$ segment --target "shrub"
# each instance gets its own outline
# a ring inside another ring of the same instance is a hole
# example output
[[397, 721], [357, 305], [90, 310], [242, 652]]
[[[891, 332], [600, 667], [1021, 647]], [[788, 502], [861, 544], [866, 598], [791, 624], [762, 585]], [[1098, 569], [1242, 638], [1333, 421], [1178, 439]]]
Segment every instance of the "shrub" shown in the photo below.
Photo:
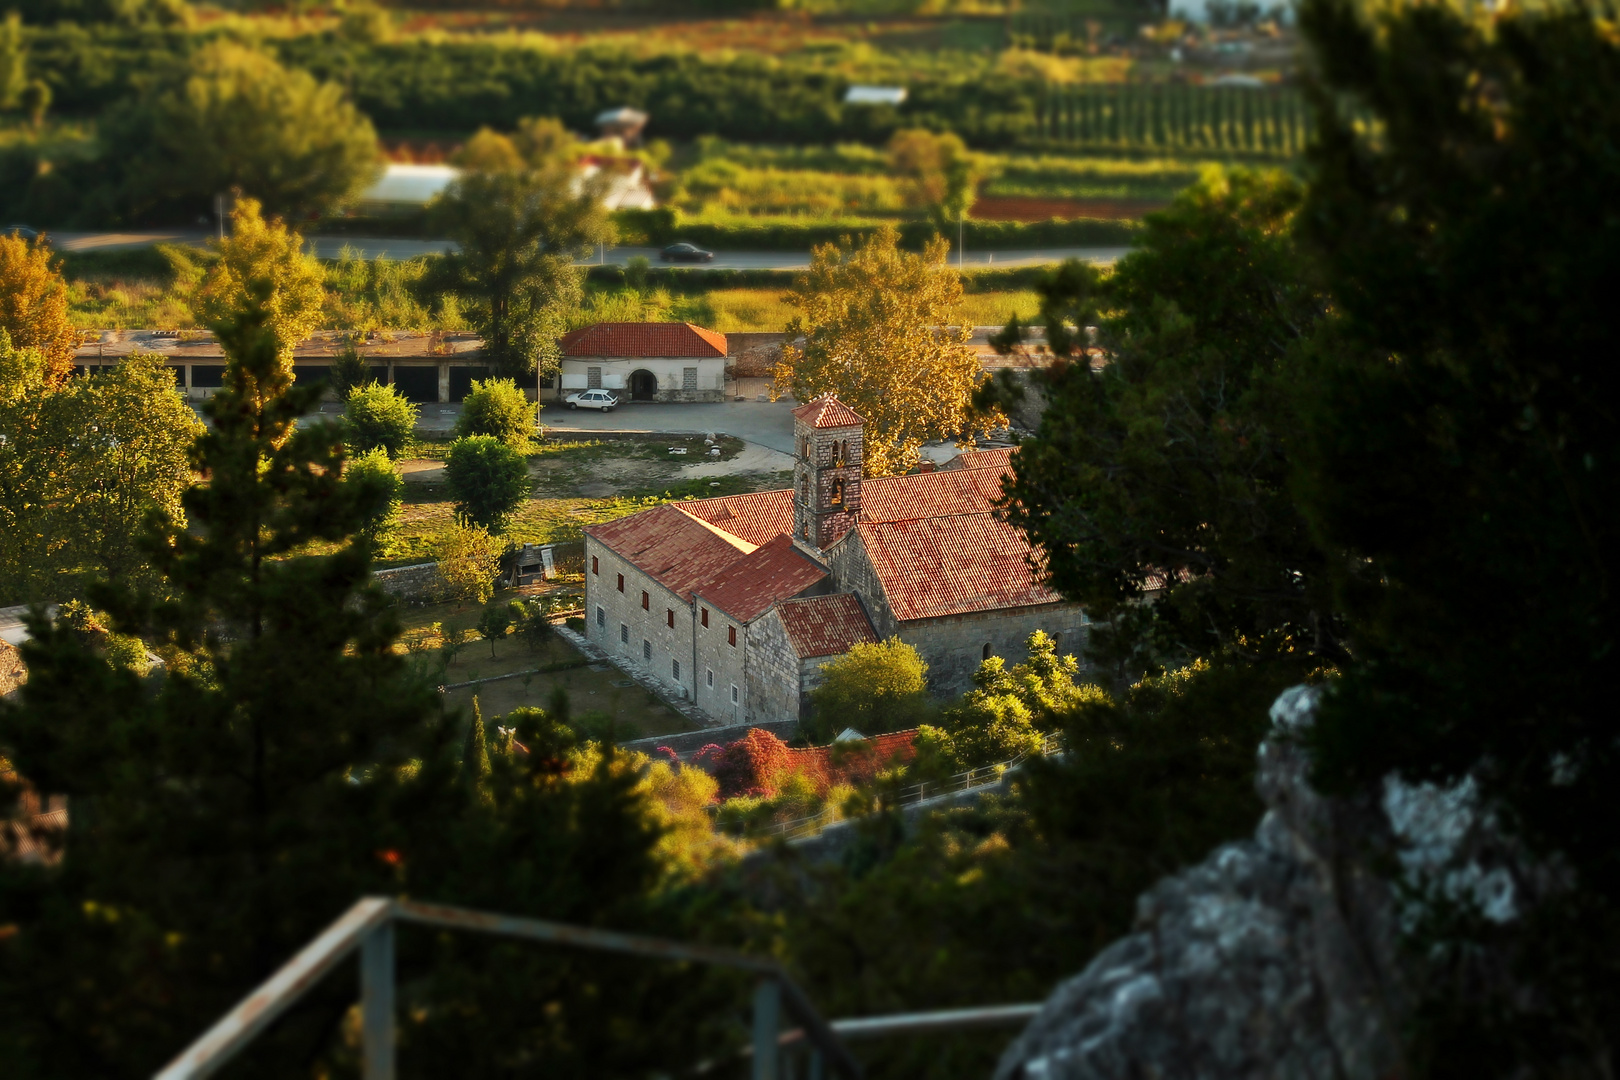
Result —
[[373, 555], [381, 556], [398, 529], [401, 519], [404, 481], [388, 454], [381, 446], [353, 458], [348, 464], [344, 476], [345, 483], [363, 488], [367, 507], [365, 523], [359, 535], [366, 541]]
[[498, 572], [502, 545], [481, 526], [453, 525], [440, 537], [438, 545], [438, 569], [452, 597], [462, 600], [473, 600], [480, 604], [487, 603], [493, 594], [495, 578]]
[[518, 452], [492, 436], [472, 436], [455, 440], [446, 456], [446, 472], [458, 519], [463, 523], [481, 526], [496, 534], [503, 531], [512, 514], [530, 492], [530, 480], [526, 462]]
[[373, 384], [370, 368], [354, 347], [350, 346], [337, 356], [329, 369], [329, 384], [339, 401], [346, 403], [355, 391]]
[[362, 453], [380, 447], [392, 458], [398, 458], [410, 443], [418, 417], [418, 408], [400, 395], [393, 385], [372, 384], [353, 391], [345, 404], [346, 440], [353, 453]]
[[491, 379], [472, 383], [455, 426], [457, 437], [482, 435], [493, 437], [520, 452], [527, 452], [536, 429], [536, 405], [530, 402], [512, 379]]
[[814, 712], [804, 731], [811, 742], [826, 742], [848, 725], [867, 735], [915, 727], [932, 714], [926, 694], [927, 665], [914, 647], [895, 638], [881, 643], [857, 644], [845, 655], [820, 667], [824, 681], [811, 692]]

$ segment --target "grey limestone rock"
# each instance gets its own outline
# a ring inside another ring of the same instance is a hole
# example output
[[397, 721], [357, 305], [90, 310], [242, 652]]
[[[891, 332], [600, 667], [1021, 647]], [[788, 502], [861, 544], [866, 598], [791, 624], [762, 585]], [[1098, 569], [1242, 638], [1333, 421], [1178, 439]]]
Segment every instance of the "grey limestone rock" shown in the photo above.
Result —
[[1314, 717], [1316, 690], [1299, 686], [1284, 693], [1272, 707], [1273, 733], [1259, 749], [1256, 785], [1268, 808], [1252, 839], [1220, 847], [1202, 863], [1160, 883], [1139, 899], [1135, 931], [1098, 955], [1084, 972], [1062, 984], [999, 1062], [997, 1080], [1091, 1080], [1103, 1078], [1306, 1078], [1370, 1080], [1403, 1074], [1399, 1034], [1410, 997], [1395, 956], [1401, 913], [1395, 890], [1370, 867], [1404, 849], [1380, 800], [1326, 799], [1309, 786], [1309, 759], [1293, 737]]

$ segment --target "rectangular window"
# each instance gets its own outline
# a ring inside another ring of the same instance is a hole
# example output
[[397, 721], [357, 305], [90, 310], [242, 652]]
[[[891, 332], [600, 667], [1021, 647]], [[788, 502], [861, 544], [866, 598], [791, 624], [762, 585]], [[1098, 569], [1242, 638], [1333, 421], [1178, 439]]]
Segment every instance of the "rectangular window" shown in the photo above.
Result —
[[628, 644], [628, 628], [627, 624], [621, 624], [621, 643]]
[[714, 674], [712, 669], [707, 671], [706, 680], [707, 686], [711, 689], [714, 685]]
[[599, 575], [599, 561], [598, 557], [594, 556], [592, 558], [592, 571], [593, 575]]
[[667, 623], [668, 627], [673, 628], [675, 624], [675, 614], [673, 609], [667, 609]]
[[650, 597], [648, 591], [643, 591], [641, 603], [643, 610], [650, 610]]
[[737, 704], [739, 701], [739, 690], [736, 685], [732, 685], [731, 690], [731, 700], [733, 704]]
[[736, 628], [733, 626], [728, 627], [728, 644], [735, 647], [737, 639]]
[[596, 610], [596, 620], [599, 628], [605, 627], [605, 609], [599, 605]]
[[679, 681], [681, 677], [680, 663], [679, 660], [672, 660], [672, 675], [675, 680]]
[[682, 382], [683, 390], [688, 391], [697, 391], [698, 368], [694, 367], [683, 367]]
[[617, 575], [617, 590], [622, 593], [624, 590], [624, 576], [622, 573]]
[[602, 386], [602, 368], [598, 366], [589, 366], [587, 369], [587, 389], [600, 389]]
[[652, 650], [650, 641], [644, 639], [643, 644], [643, 652], [644, 660], [651, 660]]
[[701, 608], [701, 625], [706, 628], [709, 626], [709, 614], [707, 608]]

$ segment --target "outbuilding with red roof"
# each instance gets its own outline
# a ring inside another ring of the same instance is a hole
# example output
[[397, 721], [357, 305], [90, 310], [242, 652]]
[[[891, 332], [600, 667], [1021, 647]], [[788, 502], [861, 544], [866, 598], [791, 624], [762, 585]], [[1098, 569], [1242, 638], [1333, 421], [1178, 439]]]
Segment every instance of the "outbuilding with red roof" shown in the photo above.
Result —
[[551, 386], [542, 391], [542, 399], [556, 399], [586, 389], [608, 389], [627, 401], [708, 402], [723, 400], [728, 350], [726, 335], [684, 322], [603, 322], [571, 331], [560, 339], [562, 365]]

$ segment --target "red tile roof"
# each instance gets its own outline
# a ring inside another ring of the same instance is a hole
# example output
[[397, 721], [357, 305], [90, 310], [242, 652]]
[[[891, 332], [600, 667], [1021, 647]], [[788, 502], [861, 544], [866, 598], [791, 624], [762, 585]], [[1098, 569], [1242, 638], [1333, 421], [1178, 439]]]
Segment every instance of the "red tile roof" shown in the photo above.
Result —
[[754, 545], [761, 545], [780, 535], [793, 533], [793, 493], [790, 488], [770, 491], [681, 502], [680, 507], [687, 512]]
[[601, 323], [569, 332], [559, 340], [563, 355], [573, 357], [723, 357], [728, 354], [725, 335], [686, 323], [665, 323]]
[[718, 571], [707, 581], [694, 587], [694, 594], [743, 623], [751, 622], [778, 601], [797, 596], [826, 578], [827, 571], [796, 548], [790, 536], [780, 535], [769, 543], [737, 559]]
[[812, 428], [824, 428], [860, 425], [864, 423], [864, 418], [832, 395], [824, 395], [792, 411], [795, 418], [803, 420]]
[[995, 469], [999, 475], [1012, 472], [1010, 458], [1014, 448], [1000, 448], [996, 449], [962, 451], [943, 466], [942, 470], [972, 470]]
[[608, 523], [586, 527], [585, 533], [638, 567], [663, 585], [688, 600], [693, 587], [706, 581], [741, 556], [754, 551], [756, 546], [724, 532], [685, 512], [676, 504], [667, 504]]
[[776, 607], [795, 653], [802, 659], [840, 655], [857, 643], [875, 643], [878, 639], [857, 596], [847, 593], [780, 601]]
[[992, 514], [983, 513], [882, 523], [860, 522], [853, 531], [863, 544], [896, 618], [903, 621], [1059, 602], [1061, 598], [1041, 582], [1027, 560], [1032, 550], [1024, 534]]
[[862, 483], [860, 520], [868, 522], [888, 522], [989, 512], [992, 508], [992, 501], [1002, 495], [1000, 475], [990, 470], [956, 470], [950, 471], [868, 479]]

